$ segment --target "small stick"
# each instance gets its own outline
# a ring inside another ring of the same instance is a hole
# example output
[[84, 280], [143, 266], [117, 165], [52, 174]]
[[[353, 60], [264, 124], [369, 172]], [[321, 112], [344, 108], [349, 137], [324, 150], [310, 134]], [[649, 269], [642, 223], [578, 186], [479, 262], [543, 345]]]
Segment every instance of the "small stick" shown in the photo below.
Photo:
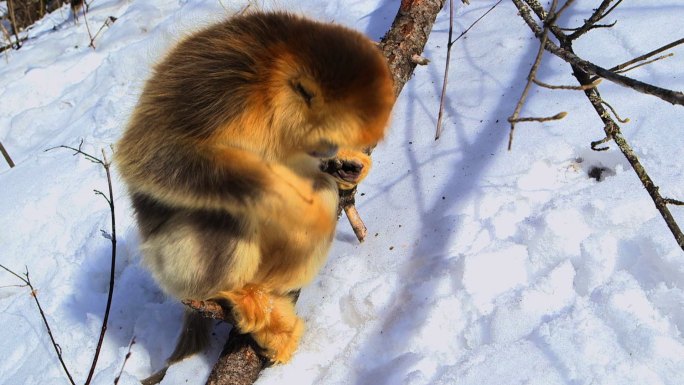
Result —
[[0, 141], [0, 151], [7, 162], [11, 168], [15, 167], [15, 165], [13, 161], [8, 153], [5, 148], [3, 144]]

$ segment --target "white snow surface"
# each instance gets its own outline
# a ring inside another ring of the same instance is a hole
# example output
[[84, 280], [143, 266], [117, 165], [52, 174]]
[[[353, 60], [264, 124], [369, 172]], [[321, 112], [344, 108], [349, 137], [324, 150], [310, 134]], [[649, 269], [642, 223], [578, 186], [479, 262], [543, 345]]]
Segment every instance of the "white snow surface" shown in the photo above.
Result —
[[[314, 282], [303, 290], [296, 308], [308, 327], [292, 363], [266, 368], [257, 384], [482, 384], [684, 384], [684, 256], [629, 164], [612, 143], [608, 152], [592, 152], [588, 143], [604, 136], [600, 121], [582, 93], [533, 88], [522, 115], [545, 116], [567, 110], [568, 116], [559, 122], [518, 124], [511, 153], [506, 150], [510, 117], [539, 44], [506, 0], [453, 46], [443, 137], [433, 140], [444, 66], [449, 21], [447, 8], [438, 16], [424, 54], [432, 63], [417, 69], [398, 99], [387, 139], [374, 150], [374, 169], [361, 186], [356, 204], [370, 231], [367, 240], [359, 245], [345, 219], [341, 219], [328, 261]], [[65, 149], [43, 151], [59, 145], [78, 146], [83, 139], [83, 150], [101, 157], [120, 136], [151, 67], [176, 39], [235, 12], [245, 4], [222, 0], [94, 0], [87, 19], [94, 33], [110, 15], [119, 19], [99, 34], [95, 50], [89, 48], [85, 23], [74, 24], [66, 5], [35, 24], [21, 50], [4, 52], [0, 58], [0, 138], [17, 165], [11, 170], [0, 158], [0, 263], [20, 273], [28, 271], [65, 361], [77, 383], [84, 383], [98, 338], [108, 291], [111, 244], [100, 231], [111, 232], [109, 206], [93, 190], [107, 191], [104, 169]], [[140, 263], [139, 240], [130, 201], [114, 166], [114, 187], [118, 251], [112, 312], [93, 384], [111, 384], [123, 366], [120, 384], [135, 384], [161, 367], [174, 346], [183, 306], [164, 295]], [[604, 81], [599, 87], [605, 99], [629, 122], [621, 127], [663, 195], [684, 199], [682, 108]], [[0, 270], [0, 384], [68, 384], [31, 295], [16, 277]], [[634, 0], [622, 4], [605, 22], [619, 21], [613, 29], [597, 29], [576, 44], [577, 53], [607, 68], [680, 38], [684, 7], [681, 0]], [[398, 1], [300, 0], [261, 4], [351, 26], [378, 40], [389, 27], [397, 9]], [[162, 384], [204, 384], [229, 328], [219, 324], [210, 350], [172, 366]], [[679, 46], [674, 57], [628, 72], [630, 76], [675, 90], [684, 90], [684, 50]], [[546, 54], [539, 78], [552, 84], [575, 84], [568, 65]], [[457, 2], [455, 32], [459, 34], [495, 2], [474, 0], [469, 7]], [[598, 2], [578, 1], [562, 16], [563, 25], [579, 26]], [[601, 182], [588, 176], [596, 166], [607, 169]], [[676, 218], [684, 225], [684, 208], [671, 207]], [[123, 365], [130, 341], [135, 337], [129, 360]]]

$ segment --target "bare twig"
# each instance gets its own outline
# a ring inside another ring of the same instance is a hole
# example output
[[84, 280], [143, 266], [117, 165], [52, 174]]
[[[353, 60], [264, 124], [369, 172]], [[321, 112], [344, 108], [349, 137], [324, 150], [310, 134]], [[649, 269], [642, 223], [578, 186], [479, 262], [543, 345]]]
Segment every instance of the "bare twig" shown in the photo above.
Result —
[[662, 52], [681, 44], [684, 43], [684, 37], [671, 43], [665, 45], [659, 48], [640, 56], [618, 65], [613, 67], [608, 70], [610, 71], [618, 71], [633, 64], [647, 59]]
[[596, 23], [607, 16], [611, 12], [620, 4], [622, 0], [618, 0], [616, 4], [610, 9], [606, 10], [609, 7], [612, 0], [603, 0], [599, 6], [590, 17], [589, 19], [585, 20], [585, 23], [573, 33], [566, 38], [571, 41], [575, 40], [590, 30], [595, 28]]
[[[442, 120], [444, 108], [450, 61], [451, 46], [462, 37], [480, 21], [504, 0], [500, 0], [492, 6], [482, 15], [477, 19], [457, 37], [452, 40], [453, 22], [453, 0], [450, 0], [450, 22], [448, 34], [447, 54], [442, 88], [436, 129], [435, 140], [439, 139], [442, 129]], [[470, 3], [464, 1], [465, 5]]]
[[[678, 91], [674, 91], [651, 85], [616, 73], [596, 65], [577, 56], [575, 53], [560, 47], [551, 41], [547, 39], [545, 45], [545, 49], [573, 66], [575, 66], [592, 75], [596, 75], [628, 88], [630, 88], [638, 92], [655, 96], [670, 103], [678, 105], [684, 105], [684, 93]], [[542, 28], [537, 25], [531, 17], [528, 8], [523, 4], [521, 0], [512, 0], [518, 9], [520, 15], [537, 37], [542, 36]], [[564, 44], [569, 44], [571, 41], [560, 31], [553, 34]]]
[[104, 28], [107, 27], [111, 26], [117, 19], [117, 18], [113, 16], [109, 16], [104, 22], [103, 24], [98, 30], [91, 38], [89, 46], [93, 48], [94, 49], [95, 47], [94, 42], [95, 40]]
[[110, 164], [103, 149], [102, 152], [103, 159], [99, 162], [105, 170], [107, 177], [109, 198], [105, 197], [100, 191], [100, 193], [109, 204], [111, 215], [111, 226], [112, 230], [110, 239], [112, 246], [110, 272], [110, 278], [107, 302], [103, 319], [101, 330], [93, 360], [87, 379], [85, 383], [87, 385], [91, 382], [107, 328], [108, 320], [113, 296], [116, 262], [116, 244], [117, 246], [116, 230], [115, 211], [113, 197], [113, 193], [110, 169]]
[[59, 345], [55, 340], [44, 312], [38, 298], [37, 290], [33, 286], [30, 280], [28, 267], [23, 277], [1, 264], [0, 267], [22, 281], [25, 285], [29, 287], [31, 295], [33, 298], [37, 306], [44, 324], [46, 328], [54, 349], [61, 364], [71, 384], [76, 385], [63, 359], [61, 347]]
[[590, 84], [586, 85], [573, 86], [565, 85], [553, 85], [545, 83], [535, 78], [532, 80], [535, 84], [545, 88], [551, 89], [574, 90], [583, 91], [590, 88], [595, 88], [601, 83], [602, 79], [600, 78]]
[[624, 73], [640, 67], [654, 62], [660, 60], [670, 57], [674, 56], [673, 52], [668, 54], [659, 56], [650, 60], [645, 61], [641, 63], [634, 65], [630, 67], [617, 70], [613, 71], [616, 73]]
[[441, 134], [442, 130], [442, 120], [444, 107], [444, 103], [446, 91], [448, 80], [448, 75], [450, 63], [451, 49], [453, 43], [452, 39], [454, 11], [453, 10], [453, 0], [450, 0], [449, 5], [449, 22], [448, 39], [446, 61], [443, 81], [439, 107], [438, 116], [436, 127], [435, 140], [438, 140]]
[[96, 189], [95, 193], [103, 197], [107, 202], [109, 206], [111, 215], [111, 225], [112, 231], [110, 235], [103, 231], [103, 235], [111, 241], [112, 247], [111, 254], [110, 277], [108, 296], [99, 337], [93, 360], [85, 384], [88, 385], [92, 380], [99, 356], [106, 331], [113, 296], [116, 261], [116, 247], [117, 243], [115, 213], [111, 175], [110, 169], [111, 163], [107, 158], [103, 149], [102, 152], [102, 160], [81, 150], [83, 142], [82, 139], [78, 148], [63, 145], [44, 150], [49, 151], [58, 148], [64, 148], [74, 151], [74, 155], [79, 154], [83, 156], [87, 159], [102, 166], [106, 173], [108, 185], [108, 196]]
[[605, 100], [601, 100], [601, 103], [610, 109], [610, 110], [617, 120], [621, 123], [627, 123], [631, 120], [629, 118], [621, 119], [614, 108], [608, 103]]
[[468, 27], [452, 41], [450, 40], [453, 44], [457, 41], [462, 37], [479, 22], [493, 10], [504, 0], [499, 0], [498, 2], [493, 5], [485, 12], [479, 17]]
[[15, 167], [15, 165], [13, 161], [8, 153], [5, 148], [3, 144], [0, 141], [0, 151], [2, 154], [4, 158], [10, 167], [11, 168]]

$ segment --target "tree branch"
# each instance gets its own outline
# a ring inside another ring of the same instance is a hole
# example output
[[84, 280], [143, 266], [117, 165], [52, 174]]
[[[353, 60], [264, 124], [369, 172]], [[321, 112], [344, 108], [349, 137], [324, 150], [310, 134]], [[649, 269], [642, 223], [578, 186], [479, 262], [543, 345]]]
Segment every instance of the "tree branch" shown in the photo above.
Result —
[[[519, 10], [519, 14], [533, 32], [542, 42], [546, 49], [567, 62], [571, 64], [574, 76], [582, 86], [591, 86], [596, 80], [590, 75], [597, 75], [640, 92], [652, 94], [672, 103], [682, 105], [684, 101], [684, 94], [662, 89], [616, 74], [612, 71], [597, 66], [576, 56], [572, 50], [573, 35], [567, 36], [557, 29], [554, 33], [561, 43], [562, 47], [557, 46], [552, 41], [543, 41], [544, 32], [531, 17], [529, 8], [519, 0], [511, 0]], [[599, 151], [607, 149], [595, 147], [610, 140], [614, 140], [648, 192], [679, 246], [684, 250], [684, 235], [667, 207], [668, 204], [679, 204], [678, 200], [663, 197], [659, 192], [659, 187], [655, 185], [629, 144], [622, 134], [619, 126], [603, 106], [607, 106], [612, 109], [601, 97], [597, 87], [593, 86], [583, 90], [586, 96], [604, 125], [605, 138], [591, 143], [591, 148]], [[609, 6], [610, 0], [605, 0], [589, 19], [595, 23], [612, 11], [622, 1], [620, 0], [610, 9], [603, 11]], [[633, 60], [639, 61], [656, 53], [681, 43], [677, 41]], [[544, 15], [544, 11], [534, 4], [532, 8], [539, 18]], [[591, 26], [587, 21], [584, 29], [589, 30]], [[524, 0], [528, 3], [538, 3], [534, 0]]]

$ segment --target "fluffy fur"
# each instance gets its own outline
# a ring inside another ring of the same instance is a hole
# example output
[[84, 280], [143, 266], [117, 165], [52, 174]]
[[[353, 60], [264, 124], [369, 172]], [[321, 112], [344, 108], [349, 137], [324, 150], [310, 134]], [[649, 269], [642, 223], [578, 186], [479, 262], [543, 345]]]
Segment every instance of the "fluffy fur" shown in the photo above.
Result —
[[[129, 189], [141, 234], [143, 260], [165, 292], [178, 298], [229, 300], [240, 331], [251, 334], [273, 362], [287, 362], [295, 351], [304, 327], [289, 294], [310, 282], [324, 262], [335, 230], [339, 187], [351, 188], [367, 174], [371, 160], [359, 151], [383, 138], [394, 99], [388, 67], [378, 49], [363, 35], [341, 26], [317, 22], [290, 14], [258, 12], [229, 19], [183, 39], [154, 69], [124, 134], [116, 147], [116, 162]], [[206, 342], [209, 323], [187, 313], [184, 327], [171, 363], [201, 349]], [[352, 173], [341, 171], [332, 176], [321, 171], [319, 159], [334, 156], [339, 148], [339, 157], [352, 166]]]

